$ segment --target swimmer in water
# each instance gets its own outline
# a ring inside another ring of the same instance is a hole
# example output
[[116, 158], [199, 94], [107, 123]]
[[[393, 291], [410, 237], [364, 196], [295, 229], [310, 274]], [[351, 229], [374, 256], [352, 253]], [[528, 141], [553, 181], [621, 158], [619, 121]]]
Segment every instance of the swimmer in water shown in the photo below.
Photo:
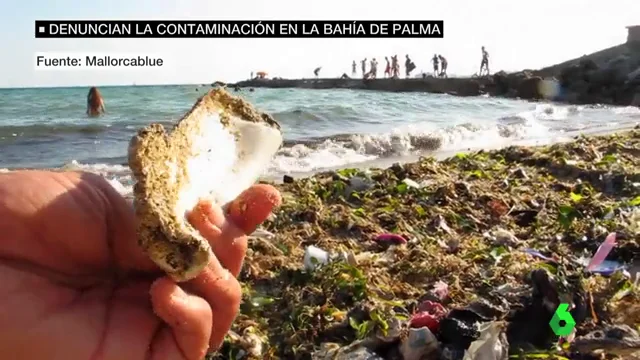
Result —
[[99, 91], [96, 87], [91, 87], [88, 94], [87, 99], [87, 115], [91, 117], [95, 117], [99, 116], [105, 112], [105, 108], [104, 101]]

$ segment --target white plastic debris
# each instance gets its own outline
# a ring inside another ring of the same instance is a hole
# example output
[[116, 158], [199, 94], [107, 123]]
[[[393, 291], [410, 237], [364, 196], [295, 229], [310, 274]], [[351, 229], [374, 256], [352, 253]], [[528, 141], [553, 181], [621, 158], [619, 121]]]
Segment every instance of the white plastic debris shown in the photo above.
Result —
[[504, 330], [506, 325], [504, 322], [494, 321], [481, 324], [478, 327], [480, 334], [479, 338], [471, 343], [469, 347], [465, 352], [463, 360], [508, 360], [508, 351], [509, 345]]
[[305, 269], [310, 270], [310, 271], [316, 269], [317, 266], [328, 263], [329, 259], [329, 253], [324, 250], [314, 246], [309, 246], [305, 249], [304, 262]]
[[431, 353], [437, 349], [439, 344], [434, 334], [426, 326], [421, 328], [410, 328], [408, 337], [404, 340], [400, 346], [400, 352], [402, 353], [404, 360], [419, 360], [424, 356]]
[[417, 188], [421, 188], [421, 185], [414, 181], [414, 180], [407, 178], [405, 178], [402, 182], [408, 186], [408, 187]]
[[275, 236], [274, 234], [270, 232], [260, 228], [258, 228], [250, 235], [249, 236], [249, 237], [254, 238], [260, 238], [269, 240], [274, 238]]
[[373, 351], [363, 346], [361, 342], [357, 342], [350, 345], [341, 347], [337, 344], [331, 343], [325, 343], [321, 344], [320, 349], [311, 355], [311, 360], [383, 360], [383, 358], [378, 355]]

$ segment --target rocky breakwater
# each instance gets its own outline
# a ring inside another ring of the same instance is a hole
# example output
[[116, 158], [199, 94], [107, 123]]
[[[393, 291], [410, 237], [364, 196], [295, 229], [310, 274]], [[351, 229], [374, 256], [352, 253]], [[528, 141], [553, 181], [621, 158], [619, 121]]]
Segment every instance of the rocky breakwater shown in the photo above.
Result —
[[362, 79], [340, 78], [306, 79], [254, 79], [226, 85], [239, 91], [243, 88], [291, 88], [314, 89], [348, 89], [403, 92], [418, 92], [443, 93], [460, 96], [477, 96], [487, 92], [487, 90], [492, 88], [493, 79], [489, 78], [436, 78], [429, 76], [424, 78], [402, 79], [374, 79], [366, 80]]
[[526, 99], [545, 99], [576, 104], [583, 104], [596, 103], [629, 106], [640, 106], [640, 50], [624, 44], [606, 50], [561, 64], [536, 71], [528, 70], [509, 74], [502, 71], [493, 75], [493, 81], [495, 85], [493, 95]]

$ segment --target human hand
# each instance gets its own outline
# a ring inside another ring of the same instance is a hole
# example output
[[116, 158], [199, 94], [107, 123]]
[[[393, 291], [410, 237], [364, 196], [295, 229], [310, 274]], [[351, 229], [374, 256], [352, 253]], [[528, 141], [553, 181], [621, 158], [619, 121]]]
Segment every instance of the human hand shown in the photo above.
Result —
[[269, 185], [256, 185], [243, 193], [230, 208], [229, 215], [225, 216], [219, 207], [201, 202], [188, 217], [190, 221], [210, 243], [217, 258], [196, 278], [178, 285], [165, 275], [142, 251], [137, 244], [134, 213], [131, 205], [99, 175], [71, 172], [19, 171], [0, 175], [0, 313], [0, 353], [15, 359], [103, 359], [201, 360], [211, 350], [219, 348], [239, 309], [241, 289], [236, 277], [240, 271], [247, 247], [246, 235], [254, 230], [280, 202], [280, 194]]

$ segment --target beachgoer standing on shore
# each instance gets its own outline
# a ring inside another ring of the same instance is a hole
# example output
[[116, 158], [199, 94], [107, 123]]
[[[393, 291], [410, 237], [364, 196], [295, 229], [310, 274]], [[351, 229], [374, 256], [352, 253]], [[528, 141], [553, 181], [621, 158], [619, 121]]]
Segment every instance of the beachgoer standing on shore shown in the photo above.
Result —
[[414, 70], [416, 66], [415, 65], [411, 60], [408, 54], [406, 56], [405, 66], [406, 76], [408, 78], [410, 77], [410, 73]]
[[362, 73], [363, 78], [365, 78], [367, 74], [366, 70], [366, 66], [367, 58], [365, 58], [365, 59], [361, 61], [361, 65]]
[[444, 77], [446, 78], [448, 77], [447, 73], [447, 69], [448, 63], [446, 59], [446, 58], [441, 55], [438, 55], [438, 56], [440, 60], [441, 68], [440, 77]]
[[385, 68], [384, 77], [386, 78], [391, 77], [391, 65], [389, 60], [387, 56], [385, 56], [386, 65]]
[[489, 61], [488, 59], [489, 55], [484, 46], [481, 47], [482, 55], [482, 59], [480, 69], [479, 76], [483, 76], [483, 70], [486, 70], [486, 75], [490, 75], [489, 65]]
[[357, 72], [356, 71], [357, 65], [355, 59], [352, 63], [352, 76], [355, 76]]
[[374, 57], [371, 61], [370, 65], [371, 67], [370, 71], [370, 75], [369, 77], [374, 79], [377, 78], [377, 67], [378, 63], [376, 59]]
[[252, 80], [254, 78], [254, 74], [252, 71], [250, 74], [250, 79]]
[[435, 54], [434, 53], [432, 60], [431, 60], [433, 64], [433, 76], [436, 77], [438, 76], [439, 64], [439, 59], [437, 55]]
[[395, 55], [391, 57], [392, 63], [393, 78], [399, 78], [399, 74], [400, 68], [398, 60], [397, 55]]

